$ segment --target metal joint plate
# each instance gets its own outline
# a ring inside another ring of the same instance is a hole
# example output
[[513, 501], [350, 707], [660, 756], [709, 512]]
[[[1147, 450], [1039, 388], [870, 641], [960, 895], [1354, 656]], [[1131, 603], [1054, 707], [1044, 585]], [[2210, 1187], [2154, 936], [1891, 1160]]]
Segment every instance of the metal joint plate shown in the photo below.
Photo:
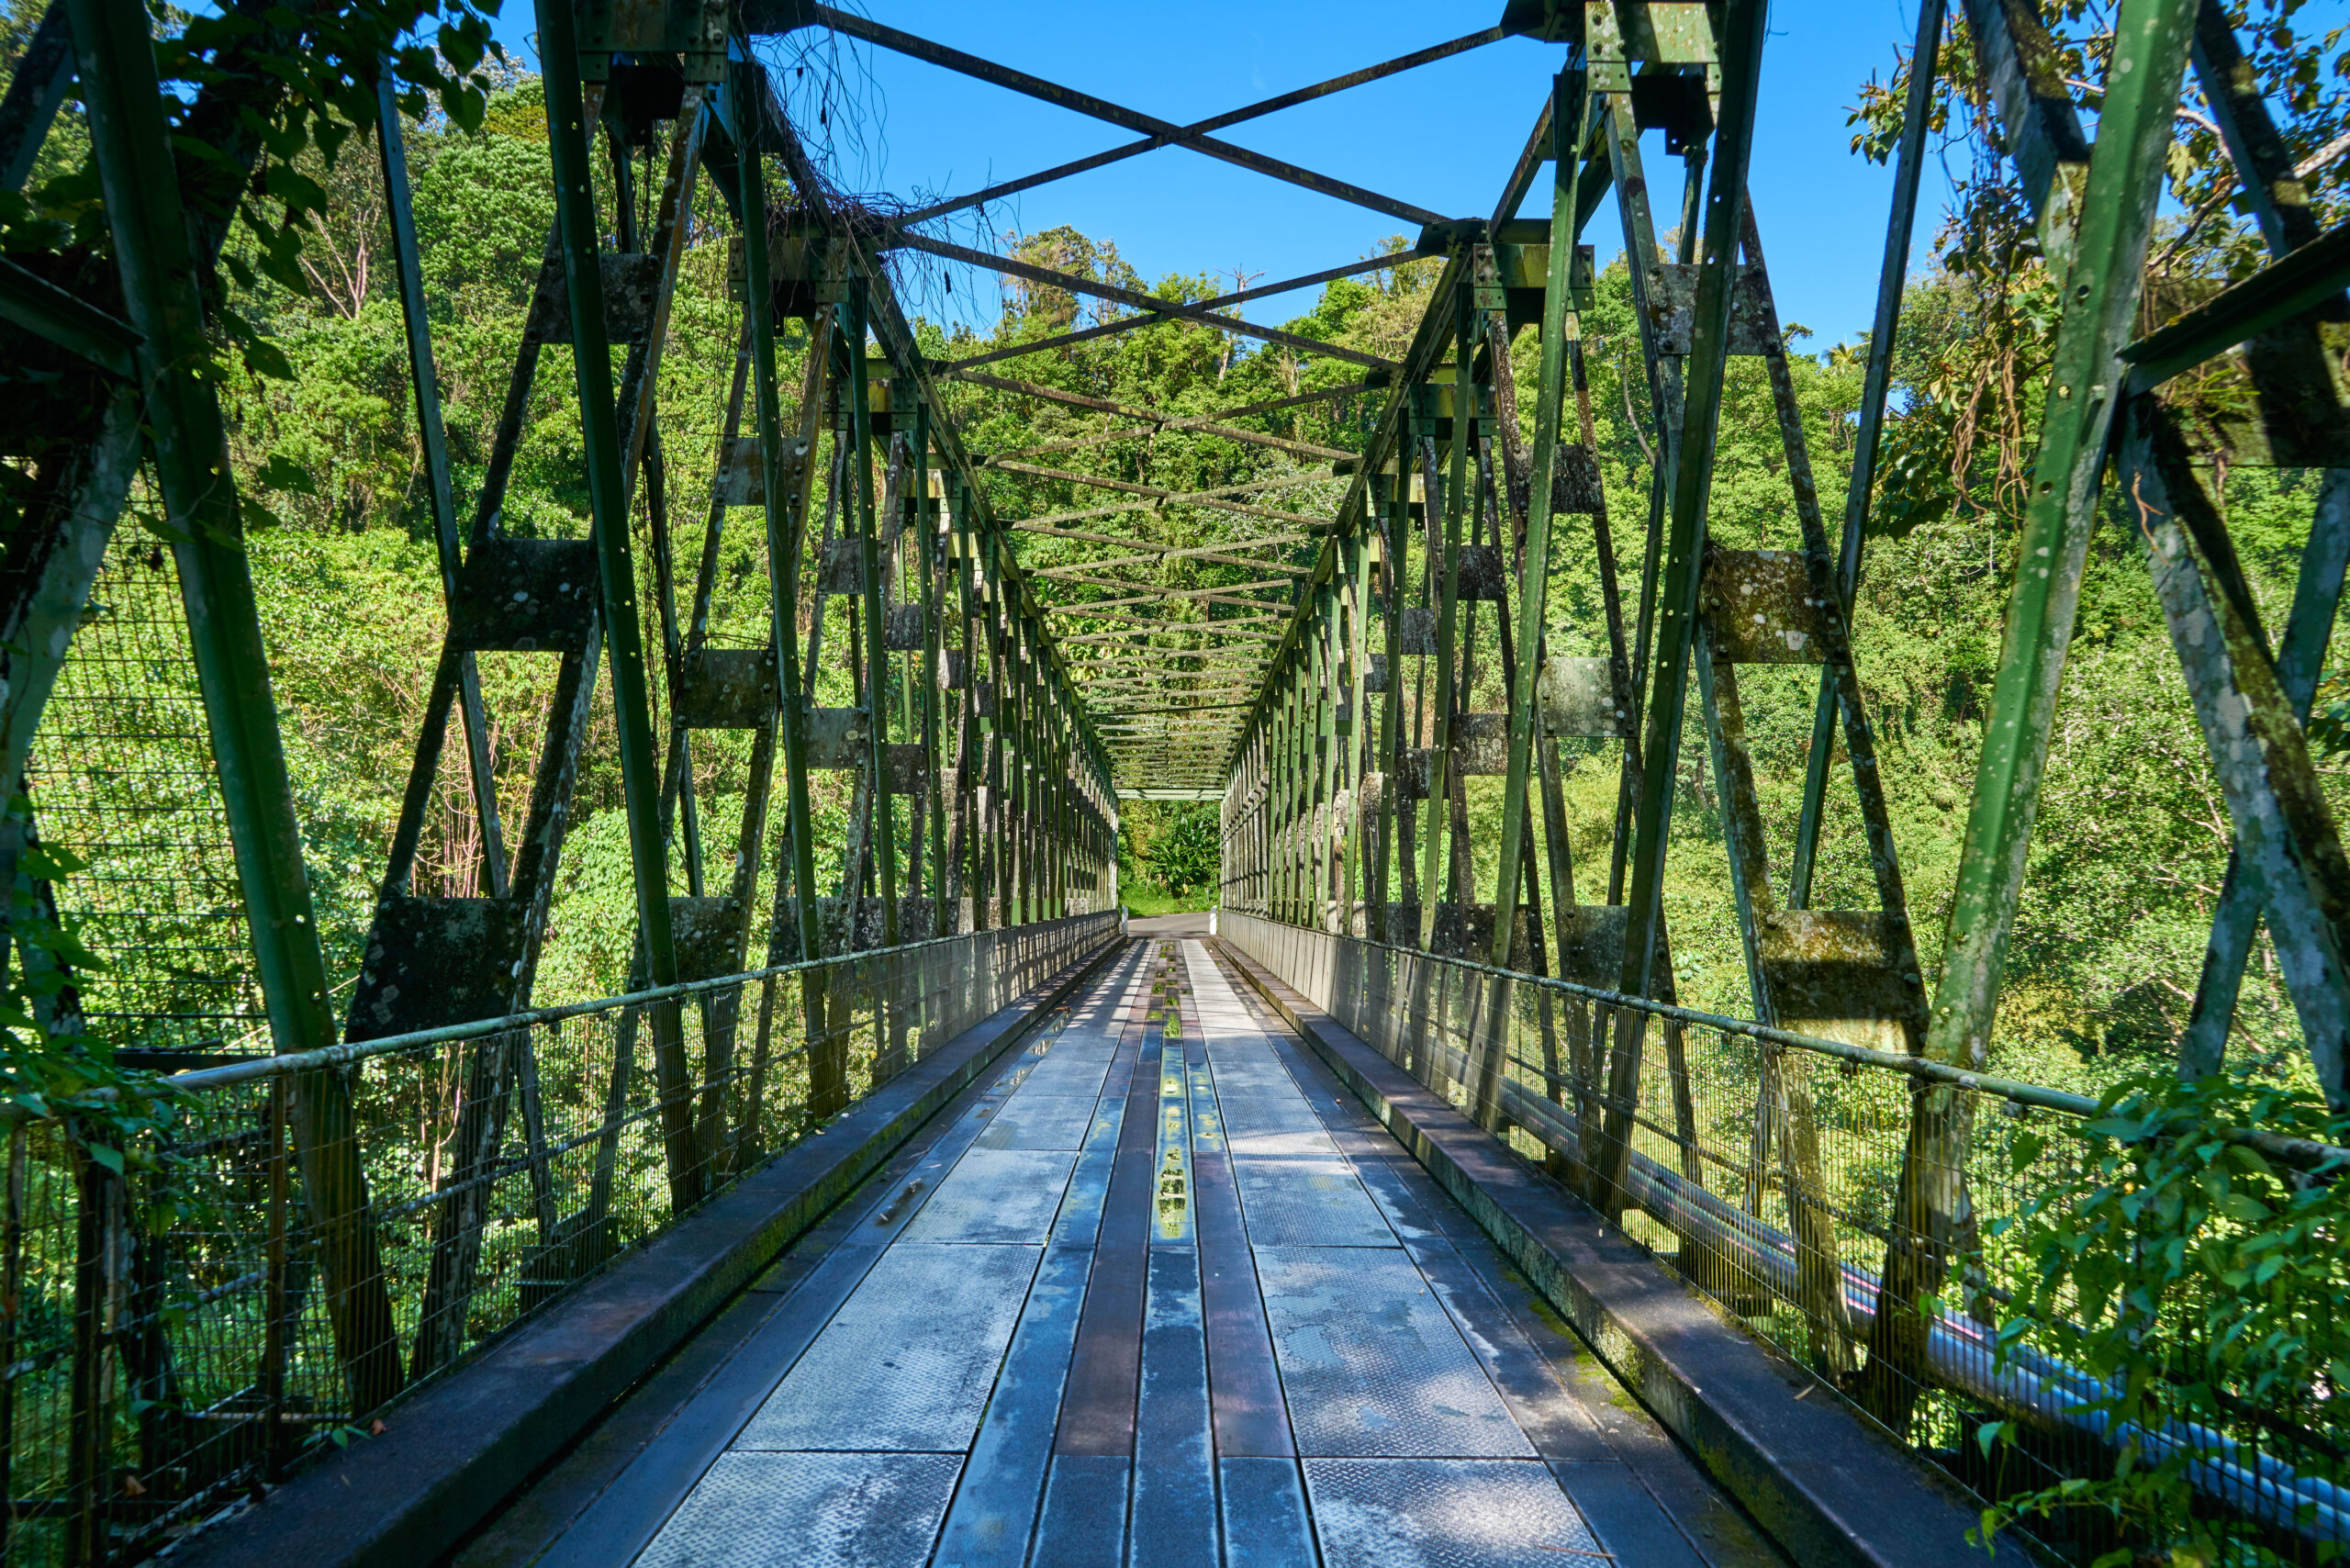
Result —
[[887, 606], [884, 622], [884, 645], [888, 651], [919, 651], [924, 645], [925, 620], [923, 607], [918, 603]]
[[852, 536], [834, 539], [823, 543], [817, 577], [817, 592], [824, 594], [862, 594], [866, 586], [862, 539]]
[[[1657, 334], [1659, 353], [1685, 357], [1691, 351], [1698, 266], [1662, 262], [1651, 268], [1647, 294], [1648, 313]], [[1729, 353], [1735, 355], [1762, 356], [1773, 346], [1766, 324], [1770, 316], [1768, 286], [1762, 269], [1744, 265], [1739, 269], [1731, 302]]]
[[862, 767], [867, 757], [867, 716], [861, 710], [819, 708], [809, 711], [805, 745], [806, 766], [812, 768], [839, 769]]
[[1906, 1054], [1910, 1048], [1910, 1030], [1922, 1039], [1927, 1007], [1921, 979], [1912, 958], [1905, 916], [1883, 913], [1799, 910], [1767, 913], [1759, 923], [1762, 966], [1775, 1017], [1782, 1027], [1876, 1049]]
[[1551, 735], [1587, 738], [1621, 738], [1629, 733], [1629, 714], [1617, 708], [1608, 659], [1550, 655], [1544, 662], [1539, 696], [1545, 727]]
[[1825, 608], [1812, 597], [1806, 556], [1796, 552], [1707, 550], [1701, 591], [1701, 610], [1716, 657], [1733, 664], [1818, 664], [1825, 661]]
[[672, 941], [680, 981], [689, 981], [740, 972], [736, 944], [744, 935], [740, 909], [731, 898], [673, 896], [669, 900]]
[[[599, 255], [608, 340], [616, 344], [643, 342], [649, 334], [660, 273], [655, 256], [643, 253], [606, 252]], [[558, 263], [542, 268], [525, 330], [526, 342], [540, 343], [568, 342], [572, 335], [569, 288], [564, 267]]]
[[1483, 600], [1499, 603], [1506, 601], [1507, 588], [1506, 576], [1498, 547], [1472, 544], [1460, 546], [1459, 564], [1459, 601]]
[[347, 1018], [346, 1038], [353, 1043], [501, 1015], [512, 1011], [519, 989], [525, 906], [507, 900], [400, 897], [378, 902]]
[[896, 744], [887, 746], [886, 769], [888, 792], [891, 794], [918, 795], [925, 793], [929, 780], [925, 749], [918, 744]]
[[1507, 712], [1478, 712], [1460, 715], [1449, 734], [1453, 767], [1464, 777], [1502, 776], [1507, 771], [1510, 718]]
[[705, 649], [686, 662], [676, 706], [678, 721], [689, 729], [756, 729], [767, 723], [778, 710], [778, 696], [773, 657], [767, 649]]
[[585, 540], [536, 540], [493, 538], [477, 541], [467, 554], [453, 612], [453, 636], [461, 647], [475, 650], [577, 652], [586, 648], [596, 624], [600, 577], [592, 543]]

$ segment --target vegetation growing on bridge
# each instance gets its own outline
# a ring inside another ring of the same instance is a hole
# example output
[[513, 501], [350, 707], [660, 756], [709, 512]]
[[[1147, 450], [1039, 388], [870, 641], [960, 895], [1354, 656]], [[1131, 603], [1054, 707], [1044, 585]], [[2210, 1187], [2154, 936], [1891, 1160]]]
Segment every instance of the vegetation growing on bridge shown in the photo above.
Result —
[[[444, 625], [380, 171], [347, 140], [365, 112], [312, 79], [286, 97], [297, 108], [223, 260], [218, 328], [239, 367], [222, 386], [249, 539], [332, 982], [356, 974]], [[2006, 164], [1993, 153], [1962, 40], [1942, 125], [1967, 172], [1959, 209], [1910, 287], [1896, 361], [1895, 414], [1853, 630], [1921, 949], [1941, 946], [2059, 311]], [[1020, 536], [1022, 564], [1063, 589], [1063, 631], [1114, 640], [1131, 628], [1110, 599], [1192, 593], [1164, 617], [1223, 620], [1215, 595], [1298, 575], [1342, 486], [1328, 454], [1356, 450], [1383, 396], [1369, 390], [1235, 415], [1355, 382], [1353, 367], [1173, 321], [992, 366], [1062, 401], [967, 378], [949, 396], [1002, 517], [1053, 521]], [[2092, 551], [1989, 1066], [2005, 1076], [2098, 1094], [2166, 1079], [2228, 865], [2232, 831], [2125, 500], [2113, 501]], [[2328, 1303], [2340, 1278], [2333, 1198], [2186, 1135], [2213, 1117], [2292, 1122], [2340, 1142], [2343, 1128], [2316, 1112], [2296, 1018], [2265, 935], [2246, 980], [2232, 1050], [2250, 1076], [2201, 1092], [2144, 1091], [2096, 1131], [2096, 1153], [1989, 1256], [2019, 1302], [2101, 1302], [2148, 1284], [2143, 1259], [2161, 1260], [2178, 1359], [2254, 1346], [2260, 1377], [2300, 1389], [2299, 1420], [2341, 1436], [2329, 1390], [2350, 1372]], [[224, 843], [107, 838], [101, 825], [188, 798], [210, 763], [164, 585], [144, 603], [135, 574], [57, 699], [81, 726], [37, 758], [31, 780], [50, 841], [146, 892], [140, 910], [69, 908], [90, 1013], [186, 1015], [146, 1047], [244, 1044], [259, 1015], [243, 961], [196, 958], [239, 940]], [[480, 60], [478, 18], [457, 12], [439, 61], [402, 62], [442, 100], [409, 103], [408, 151], [457, 488], [469, 494], [489, 459], [504, 380], [554, 215], [539, 83], [489, 66], [480, 99], [436, 73]], [[605, 996], [628, 988], [635, 912], [609, 694], [599, 696], [538, 989], [544, 1002]], [[662, 473], [689, 510], [714, 466], [736, 329], [724, 232], [712, 224], [688, 245], [662, 370]], [[1695, 730], [1682, 752], [1665, 902], [1682, 1000], [1735, 1014], [1749, 1005], [1712, 774]], [[2218, 431], [2244, 388], [2223, 369], [2186, 384], [2253, 600], [2273, 626], [2289, 601], [2318, 484], [2313, 471], [2226, 465]], [[1655, 455], [1627, 274], [1607, 263], [1583, 319], [1602, 479], [1617, 517], [1645, 511]], [[1799, 548], [1762, 366], [1731, 363], [1711, 504], [1712, 536], [1735, 548]], [[2184, 212], [2158, 232], [2154, 298], [2189, 302], [2257, 263], [2216, 137], [2193, 131], [2174, 150], [2173, 187]], [[569, 385], [542, 381], [505, 504], [517, 538], [579, 538], [589, 515]], [[1433, 258], [1327, 285], [1285, 329], [1297, 337], [1400, 358], [1442, 265]], [[2344, 124], [2334, 40], [2295, 30], [2294, 6], [2263, 0], [2255, 65], [2305, 153], [2331, 144]], [[499, 802], [519, 822], [554, 686], [545, 660], [482, 655]], [[1841, 486], [1862, 389], [1861, 344], [1819, 344], [1791, 324], [1795, 384], [1823, 491]], [[1746, 676], [1764, 819], [1793, 830], [1808, 740], [1806, 669]], [[917, 323], [923, 352], [940, 362], [991, 353], [1128, 314], [1048, 285], [1006, 279], [1003, 315], [981, 330]], [[1053, 228], [1011, 246], [1019, 259], [1176, 301], [1215, 297], [1223, 279], [1146, 272], [1109, 237]], [[416, 888], [469, 897], [485, 875], [463, 777], [442, 776]], [[1128, 869], [1182, 902], [1204, 884], [1194, 809], [1136, 810]], [[71, 125], [44, 146], [7, 241], [98, 215]], [[767, 616], [761, 541], [741, 530], [724, 545], [711, 625], [720, 643], [755, 645]], [[1597, 744], [1570, 741], [1565, 796], [1577, 856], [1606, 857], [1617, 784]], [[696, 742], [705, 832], [728, 838], [754, 756], [747, 733]], [[1597, 574], [1583, 561], [1553, 576], [1553, 652], [1603, 654]], [[2350, 687], [2331, 678], [2311, 733], [2336, 819], [2349, 802]], [[1858, 815], [1830, 813], [1818, 904], [1870, 903]], [[2194, 1374], [2132, 1384], [2125, 1415], [2219, 1419], [2231, 1414]], [[2080, 1363], [2119, 1376], [2154, 1358], [2138, 1325], [2089, 1309]], [[812, 782], [819, 877], [835, 880], [852, 790], [837, 773]], [[1113, 498], [1057, 470], [1174, 496], [1254, 484], [1244, 510]], [[1898, 82], [1855, 89], [1868, 149], [1882, 154], [1899, 115]], [[2101, 77], [2100, 12], [2073, 5], [2072, 74]], [[1472, 846], [1493, 855], [1502, 781], [1468, 781]], [[2158, 1465], [2121, 1479], [2125, 1503], [2157, 1517], [2179, 1505]], [[1204, 677], [1220, 664], [1209, 633], [1162, 641], [1168, 671]], [[1245, 427], [1282, 445], [1106, 412], [1085, 399]], [[1150, 555], [1105, 578], [1083, 533], [1134, 543]], [[1292, 522], [1294, 541], [1244, 566], [1227, 551]], [[0, 54], [22, 47], [42, 7], [15, 0]], [[2329, 213], [2342, 196], [2339, 157], [2309, 175]], [[846, 669], [823, 673], [820, 702], [854, 700]], [[911, 296], [939, 279], [909, 254], [899, 266]], [[1505, 707], [1496, 669], [1461, 706]], [[1639, 576], [1637, 530], [1621, 530], [1619, 574]], [[1517, 359], [1521, 408], [1533, 408], [1534, 355]], [[1125, 700], [1196, 700], [1197, 681]], [[805, 363], [787, 340], [779, 376], [795, 385]], [[644, 643], [661, 643], [646, 591]]]

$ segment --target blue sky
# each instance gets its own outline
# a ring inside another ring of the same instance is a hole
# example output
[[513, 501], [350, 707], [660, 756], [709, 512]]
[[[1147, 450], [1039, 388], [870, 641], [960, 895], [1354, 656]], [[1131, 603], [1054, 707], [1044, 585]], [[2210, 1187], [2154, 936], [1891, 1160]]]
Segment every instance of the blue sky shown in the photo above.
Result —
[[[1343, 5], [1197, 0], [1181, 8], [922, 0], [866, 0], [875, 19], [1181, 124], [1492, 25], [1500, 1], [1454, 7], [1368, 0]], [[1774, 6], [1751, 186], [1783, 319], [1810, 326], [1814, 352], [1863, 332], [1872, 316], [1891, 174], [1850, 153], [1847, 112], [1872, 71], [1884, 78], [1914, 34], [1914, 0], [1806, 0]], [[1430, 209], [1461, 216], [1489, 213], [1565, 50], [1516, 38], [1225, 131], [1227, 140]], [[1181, 149], [1166, 149], [1026, 193], [990, 210], [995, 238], [1064, 223], [1116, 241], [1125, 259], [1152, 282], [1170, 272], [1298, 275], [1364, 256], [1405, 224]], [[833, 129], [836, 174], [846, 188], [895, 194], [958, 193], [1131, 140], [1119, 129], [891, 53], [846, 41], [823, 44], [861, 137]], [[1930, 167], [1912, 266], [1925, 256], [1947, 186]], [[1680, 171], [1652, 135], [1646, 151], [1667, 221]], [[1251, 303], [1250, 318], [1272, 322], [1304, 311], [1311, 297], [1295, 295]], [[500, 32], [511, 50], [532, 27], [530, 0], [511, 0]], [[1612, 204], [1585, 235], [1607, 257], [1620, 247]], [[968, 274], [956, 278], [956, 300], [993, 299], [993, 282]]]

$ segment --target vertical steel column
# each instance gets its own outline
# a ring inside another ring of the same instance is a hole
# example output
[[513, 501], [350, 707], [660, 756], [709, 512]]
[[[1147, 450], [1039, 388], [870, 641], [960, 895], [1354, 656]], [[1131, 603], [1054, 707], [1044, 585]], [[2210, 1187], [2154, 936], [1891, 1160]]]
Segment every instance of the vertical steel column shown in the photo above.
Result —
[[[2317, 237], [2320, 227], [2294, 170], [2294, 162], [2258, 93], [2257, 80], [2224, 11], [2214, 0], [2199, 6], [2191, 61], [2273, 259]], [[2350, 468], [2335, 467], [2326, 473], [2300, 566], [2291, 610], [2275, 656], [2277, 684], [2296, 721], [2305, 725], [2321, 675], [2350, 558]], [[2238, 849], [2232, 849], [2190, 1018], [2179, 1039], [2178, 1070], [2189, 1080], [2220, 1071], [2264, 892]]]
[[1387, 670], [1382, 703], [1377, 756], [1382, 779], [1371, 854], [1368, 887], [1370, 933], [1375, 941], [1393, 944], [1398, 935], [1388, 928], [1387, 913], [1391, 901], [1390, 865], [1407, 805], [1401, 794], [1405, 745], [1402, 716], [1403, 675], [1401, 633], [1410, 553], [1408, 503], [1414, 440], [1408, 398], [1399, 415], [1394, 460], [1397, 471], [1392, 480], [1374, 479], [1373, 501], [1383, 501], [1381, 514], [1384, 524], [1382, 573], [1385, 594], [1381, 614]]
[[[1455, 709], [1458, 602], [1463, 512], [1472, 500], [1468, 460], [1478, 409], [1472, 374], [1477, 344], [1473, 286], [1464, 271], [1454, 296], [1455, 356], [1452, 394], [1450, 476], [1443, 489], [1444, 528], [1441, 588], [1436, 633], [1438, 679], [1421, 865], [1418, 947], [1430, 949], [1437, 927], [1438, 854], [1446, 839], [1445, 820], [1452, 767], [1450, 722]], [[1432, 529], [1438, 490], [1431, 464], [1427, 487], [1426, 515]], [[1473, 902], [1473, 889], [1455, 889], [1456, 894]], [[1463, 938], [1467, 929], [1465, 909], [1460, 917]]]
[[[331, 1046], [336, 1033], [250, 571], [218, 403], [199, 368], [210, 358], [192, 252], [165, 121], [146, 10], [131, 0], [69, 0], [79, 80], [129, 323], [145, 338], [137, 358], [166, 514], [182, 537], [173, 548], [229, 834], [274, 1050], [288, 1055]], [[305, 1073], [296, 1089], [296, 1133], [340, 1359], [356, 1410], [371, 1409], [399, 1391], [402, 1369], [347, 1089], [338, 1073]]]
[[[766, 149], [755, 129], [762, 123], [758, 109], [765, 84], [763, 70], [746, 59], [730, 56], [728, 89], [742, 160], [737, 169], [744, 214], [747, 337], [752, 360], [755, 416], [761, 454], [765, 521], [770, 579], [770, 636], [776, 660], [786, 780], [786, 829], [800, 958], [821, 958], [823, 946], [814, 863], [807, 756], [810, 701], [800, 664], [797, 637], [802, 534], [787, 510], [769, 246], [767, 242]], [[821, 1031], [822, 971], [811, 969], [801, 979], [811, 1037]], [[820, 386], [830, 331], [811, 338], [811, 386]], [[801, 454], [801, 473], [813, 470], [813, 445]]]
[[[598, 218], [590, 185], [588, 136], [572, 13], [560, 0], [537, 0], [558, 223], [567, 281], [586, 474], [601, 585], [602, 617], [610, 662], [639, 924], [645, 945], [648, 983], [659, 989], [678, 980], [666, 885], [666, 853], [658, 821], [658, 760], [652, 739], [649, 698], [635, 606], [636, 591], [605, 320]], [[678, 1006], [673, 1000], [651, 1008], [655, 1070], [661, 1092], [665, 1150], [673, 1207], [681, 1210], [699, 1202], [704, 1174], [697, 1149]]]
[[[1847, 627], [1854, 602], [1903, 295], [1944, 20], [1944, 0], [1921, 0], [1888, 223], [1838, 558], [1838, 583]], [[1789, 909], [1807, 908], [1832, 750], [1836, 702], [1833, 668], [1822, 666], [1786, 902]]]
[[1510, 693], [1510, 728], [1499, 840], [1493, 967], [1509, 969], [1527, 812], [1527, 792], [1541, 728], [1539, 695], [1544, 642], [1550, 533], [1570, 335], [1579, 336], [1579, 318], [1571, 310], [1578, 151], [1583, 144], [1587, 99], [1583, 72], [1561, 72], [1553, 93], [1554, 183], [1550, 254], [1543, 308], [1530, 492], [1515, 641], [1516, 677]]
[[[445, 606], [454, 617], [463, 560], [442, 416], [393, 74], [386, 62], [380, 63], [376, 88], [377, 136], [416, 407]], [[487, 730], [475, 654], [468, 648], [454, 651], [457, 694], [476, 809], [483, 834], [482, 848], [488, 897], [509, 896], [509, 864], [501, 832]]]
[[[854, 273], [847, 281], [850, 468], [864, 577], [866, 689], [860, 695], [866, 707], [870, 788], [867, 798], [882, 912], [882, 946], [894, 947], [899, 942], [896, 846], [889, 773], [890, 713], [886, 676], [888, 658], [878, 522], [871, 472], [872, 424], [867, 353], [869, 316], [868, 281]], [[852, 880], [848, 930], [856, 933], [861, 887]]]
[[[1762, 0], [1729, 0], [1721, 34], [1721, 94], [1684, 393], [1680, 458], [1674, 465], [1671, 532], [1663, 564], [1655, 678], [1642, 752], [1646, 764], [1639, 808], [1619, 989], [1631, 995], [1650, 995], [1661, 935], [1664, 857], [1694, 648], [1714, 445], [1726, 367], [1729, 319], [1767, 9]], [[1595, 1165], [1597, 1196], [1611, 1217], [1621, 1215], [1646, 1015], [1629, 1011], [1620, 1018], [1610, 1069], [1608, 1104]]]
[[1928, 1054], [1943, 1062], [1978, 1065], [1984, 1059], [2007, 946], [2019, 900], [2065, 656], [2073, 628], [2108, 431], [2121, 378], [2116, 353], [2129, 340], [2194, 7], [2191, 0], [2125, 0], [2117, 20], [2113, 60], [2076, 241], [2062, 260], [2043, 238], [2043, 250], [2063, 271], [2065, 304], [2023, 525], [2018, 567], [1952, 905], [1948, 939], [1928, 1033]]
[[925, 798], [929, 812], [933, 915], [927, 935], [949, 935], [957, 924], [946, 901], [952, 892], [947, 857], [944, 771], [940, 751], [940, 687], [942, 594], [940, 590], [938, 544], [944, 502], [934, 510], [930, 492], [930, 409], [926, 400], [916, 413], [915, 499], [922, 589], [923, 642], [920, 700]]
[[1313, 897], [1310, 924], [1316, 929], [1327, 929], [1335, 892], [1342, 890], [1337, 876], [1335, 824], [1337, 772], [1336, 714], [1337, 690], [1336, 594], [1327, 584], [1313, 589], [1313, 631], [1311, 636], [1311, 694], [1315, 713], [1309, 834], [1309, 867]]
[[[1979, 1066], [1985, 1061], [2004, 956], [2018, 905], [2065, 651], [2070, 640], [2114, 406], [2122, 386], [2117, 353], [2132, 335], [2150, 230], [2159, 199], [2194, 7], [2193, 0], [2125, 0], [2118, 15], [2109, 86], [2074, 230], [2072, 189], [2048, 142], [2029, 139], [2014, 110], [2031, 113], [2012, 38], [1999, 17], [1973, 17], [1995, 88], [2000, 88], [2030, 198], [2038, 206], [2043, 252], [2061, 274], [2064, 304], [2004, 635], [1924, 1054], [1946, 1063]], [[1881, 1421], [1905, 1433], [1924, 1374], [1926, 1322], [1915, 1305], [1936, 1290], [1972, 1219], [1964, 1170], [1970, 1115], [1960, 1091], [1920, 1084], [1913, 1096], [1910, 1133], [1896, 1195], [1892, 1236], [1882, 1274], [1862, 1396]]]
[[[1344, 782], [1349, 803], [1338, 883], [1342, 934], [1358, 935], [1354, 907], [1373, 826], [1365, 800], [1371, 721], [1365, 710], [1370, 692], [1367, 678], [1368, 615], [1370, 607], [1369, 566], [1373, 538], [1369, 516], [1340, 543], [1345, 567], [1343, 608], [1346, 613], [1347, 703], [1348, 728], [1345, 742]], [[1371, 928], [1366, 912], [1360, 934], [1369, 935]]]

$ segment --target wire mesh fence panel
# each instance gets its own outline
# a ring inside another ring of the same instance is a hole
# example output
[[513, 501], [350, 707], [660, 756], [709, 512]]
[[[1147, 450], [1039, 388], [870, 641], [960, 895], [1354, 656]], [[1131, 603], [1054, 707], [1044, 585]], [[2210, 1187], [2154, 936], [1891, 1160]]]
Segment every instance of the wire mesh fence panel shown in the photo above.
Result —
[[88, 1031], [120, 1050], [207, 1054], [266, 1048], [259, 986], [173, 553], [132, 528], [117, 531], [49, 703], [26, 778], [37, 832], [45, 845], [87, 863], [87, 868], [56, 884], [60, 911], [104, 967], [75, 977], [80, 1012]]
[[[20, 1121], [10, 1129], [5, 1211], [0, 1217], [0, 1467], [6, 1473], [6, 1561], [45, 1565], [106, 1562], [151, 1549], [319, 1444], [347, 1440], [373, 1417], [356, 1395], [355, 1361], [397, 1357], [408, 1386], [440, 1374], [679, 1217], [679, 1193], [711, 1196], [1113, 939], [1117, 917], [1104, 913], [944, 939], [297, 1057], [263, 1058], [187, 1072], [162, 1086], [158, 1133], [113, 1169], [55, 1120]], [[297, 1099], [325, 1073], [343, 1079], [368, 1198], [359, 1215], [338, 1213], [308, 1173], [333, 1170], [326, 1150], [297, 1148]], [[354, 1343], [329, 1294], [328, 1252], [360, 1246], [373, 1258], [393, 1307], [384, 1343]], [[652, 1014], [674, 1009], [684, 1072], [665, 1098]]]
[[[2033, 1267], [2014, 1226], [2038, 1194], [2073, 1183], [2087, 1146], [2063, 1134], [2080, 1114], [2047, 1103], [2069, 1098], [2013, 1085], [2013, 1093], [1930, 1076], [1886, 1054], [1799, 1036], [1561, 983], [1225, 911], [1221, 931], [1238, 948], [1418, 1081], [1620, 1222], [1623, 1232], [1744, 1327], [1810, 1369], [1862, 1413], [1988, 1503], [2113, 1469], [2118, 1447], [2133, 1444], [2142, 1463], [2183, 1461], [2199, 1500], [2301, 1551], [2350, 1546], [2350, 1458], [2326, 1436], [2322, 1389], [2275, 1387], [2250, 1372], [2217, 1395], [2226, 1421], [2118, 1431], [2099, 1405], [2114, 1389], [2048, 1351], [2053, 1331], [2116, 1306], [2064, 1297], [2064, 1322], [2029, 1316], [2001, 1283]], [[2071, 1514], [2031, 1521], [2048, 1544], [2076, 1549], [2099, 1527]]]

